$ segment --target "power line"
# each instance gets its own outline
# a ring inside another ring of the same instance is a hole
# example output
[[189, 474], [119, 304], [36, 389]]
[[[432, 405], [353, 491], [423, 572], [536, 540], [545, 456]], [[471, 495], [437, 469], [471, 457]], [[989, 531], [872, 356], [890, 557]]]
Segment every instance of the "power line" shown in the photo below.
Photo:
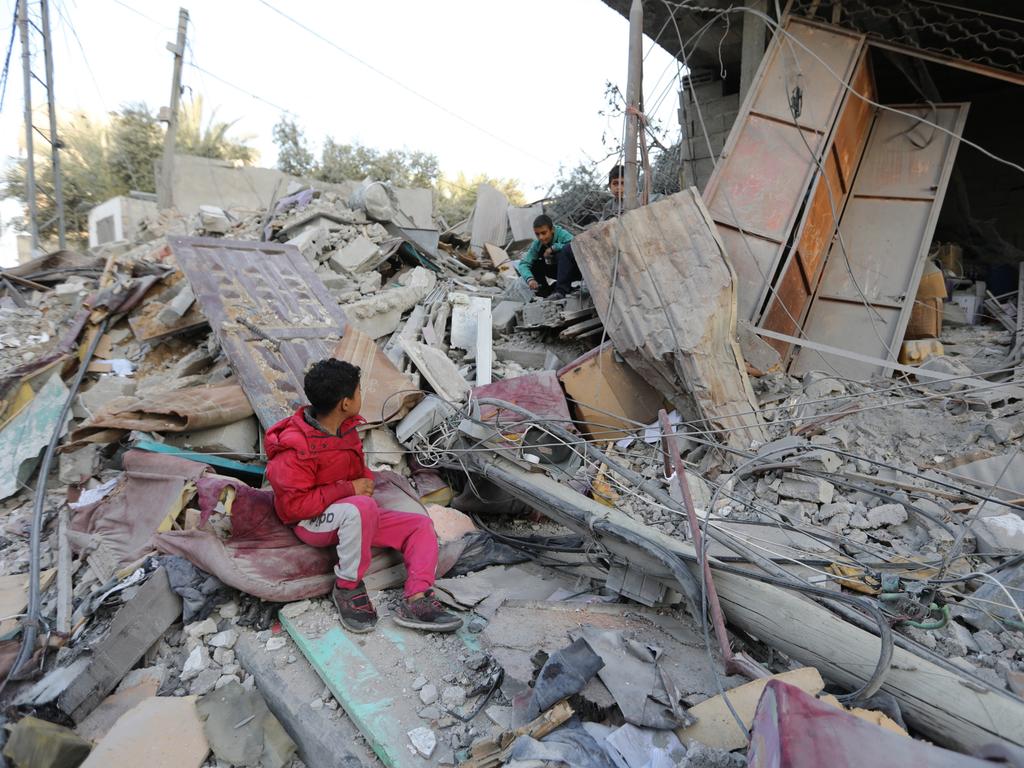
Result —
[[211, 72], [195, 63], [193, 51], [193, 60], [188, 62], [188, 66], [203, 74], [208, 76], [233, 89], [284, 113], [295, 116], [299, 116], [294, 111], [279, 105], [253, 93]]
[[0, 74], [0, 111], [2, 111], [5, 96], [9, 70], [9, 66], [14, 44], [15, 36], [17, 29], [17, 3], [15, 2], [14, 6], [15, 8], [12, 22], [10, 39], [4, 63], [2, 74]]
[[465, 124], [501, 143], [547, 166], [554, 165], [550, 161], [512, 143], [482, 126], [455, 112], [449, 108], [409, 86], [347, 50], [273, 5], [267, 0], [257, 0], [263, 5], [310, 34], [373, 72], [434, 107]]

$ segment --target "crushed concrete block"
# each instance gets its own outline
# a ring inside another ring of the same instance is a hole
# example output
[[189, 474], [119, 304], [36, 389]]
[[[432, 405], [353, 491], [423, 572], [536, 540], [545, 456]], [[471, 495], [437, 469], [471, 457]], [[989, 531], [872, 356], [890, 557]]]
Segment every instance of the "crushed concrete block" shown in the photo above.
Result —
[[195, 302], [195, 297], [193, 291], [189, 285], [185, 284], [181, 290], [168, 302], [164, 306], [157, 315], [157, 321], [162, 324], [169, 326], [175, 324], [185, 315]]
[[237, 630], [229, 629], [217, 633], [207, 639], [207, 644], [216, 648], [232, 649], [239, 636]]
[[794, 474], [785, 474], [782, 479], [777, 490], [781, 497], [811, 502], [817, 504], [827, 504], [832, 502], [834, 493], [834, 486], [823, 479]]
[[84, 483], [96, 474], [99, 469], [102, 445], [97, 444], [88, 444], [72, 452], [59, 454], [59, 481], [71, 485], [78, 485]]
[[329, 239], [329, 230], [323, 226], [318, 226], [306, 230], [295, 237], [287, 241], [287, 245], [295, 246], [307, 261], [316, 263], [326, 247]]
[[183, 666], [180, 678], [183, 682], [192, 680], [209, 667], [210, 661], [209, 655], [205, 645], [200, 644], [195, 647], [186, 659]]
[[977, 542], [977, 548], [979, 552], [1001, 554], [1024, 553], [1024, 518], [1012, 513], [986, 515], [978, 516], [971, 528]]
[[92, 743], [82, 738], [66, 727], [27, 715], [12, 727], [2, 754], [11, 760], [16, 768], [77, 768], [88, 756], [92, 748]]
[[305, 612], [310, 608], [312, 604], [310, 600], [302, 600], [285, 605], [280, 610], [280, 614], [287, 618], [292, 619], [297, 617]]
[[993, 420], [986, 426], [986, 434], [998, 443], [1006, 443], [1024, 437], [1024, 415], [1018, 415], [1016, 416]]
[[525, 306], [524, 302], [504, 300], [493, 306], [492, 313], [492, 328], [495, 333], [506, 333], [512, 330], [516, 321], [517, 313]]
[[464, 688], [457, 686], [448, 686], [443, 691], [441, 695], [441, 700], [443, 705], [448, 708], [453, 708], [462, 706], [466, 700], [466, 692]]
[[800, 525], [814, 518], [818, 509], [817, 505], [809, 502], [790, 500], [781, 500], [778, 506], [778, 510], [781, 515], [793, 525]]
[[250, 458], [257, 452], [260, 432], [259, 423], [255, 415], [230, 424], [177, 434], [169, 434], [165, 436], [167, 443], [176, 447], [199, 452], [220, 454]]
[[416, 752], [423, 758], [430, 758], [433, 754], [437, 744], [437, 740], [435, 734], [430, 728], [424, 727], [419, 727], [408, 732], [407, 735]]
[[274, 652], [283, 649], [288, 643], [284, 637], [272, 637], [267, 640], [265, 648], [269, 652]]
[[438, 690], [435, 684], [429, 683], [419, 690], [419, 698], [424, 705], [430, 705], [435, 703], [438, 699]]
[[231, 229], [231, 223], [230, 219], [224, 210], [218, 206], [206, 205], [200, 205], [198, 213], [201, 227], [206, 234], [225, 234]]
[[164, 683], [167, 678], [168, 670], [166, 666], [160, 665], [155, 665], [130, 671], [121, 681], [117, 687], [117, 692], [130, 688], [134, 688], [147, 683], [154, 683], [158, 690]]
[[58, 301], [64, 304], [71, 305], [77, 303], [80, 299], [84, 297], [86, 291], [84, 283], [68, 281], [56, 285], [54, 289], [54, 294]]
[[884, 525], [897, 525], [903, 523], [908, 519], [908, 515], [904, 507], [900, 504], [884, 504], [867, 511], [867, 520], [871, 523], [872, 527], [880, 527]]
[[367, 461], [371, 464], [387, 464], [395, 467], [402, 461], [405, 451], [404, 447], [399, 443], [390, 429], [383, 427], [371, 430], [363, 435], [363, 446]]
[[211, 666], [201, 671], [191, 682], [189, 690], [190, 695], [201, 696], [213, 691], [218, 681], [221, 677], [221, 671], [217, 668]]
[[215, 634], [218, 630], [216, 622], [211, 617], [191, 624], [185, 627], [185, 632], [188, 637], [198, 639], [210, 635]]
[[382, 285], [382, 275], [376, 271], [371, 271], [362, 276], [357, 287], [361, 294], [370, 294], [375, 293], [381, 289]]
[[213, 661], [223, 667], [227, 667], [233, 663], [235, 659], [235, 653], [232, 649], [219, 648], [215, 648], [212, 654]]
[[399, 326], [403, 313], [409, 310], [434, 289], [437, 277], [434, 273], [422, 267], [417, 267], [404, 276], [402, 285], [384, 290], [374, 295], [348, 304], [345, 309], [346, 315], [352, 325], [375, 339], [394, 332]]
[[328, 261], [329, 267], [341, 273], [359, 273], [376, 267], [381, 255], [379, 247], [367, 237], [360, 235], [342, 248], [332, 253]]

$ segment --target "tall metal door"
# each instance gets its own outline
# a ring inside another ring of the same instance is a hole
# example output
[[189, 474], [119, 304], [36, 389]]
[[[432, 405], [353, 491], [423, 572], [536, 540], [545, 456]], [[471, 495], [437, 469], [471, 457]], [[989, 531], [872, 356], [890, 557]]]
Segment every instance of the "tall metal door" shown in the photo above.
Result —
[[[968, 111], [968, 103], [894, 107], [901, 111], [878, 110], [838, 231], [827, 256], [824, 270], [804, 326], [804, 338], [882, 359], [896, 360], [929, 250]], [[810, 370], [823, 370], [861, 381], [892, 369], [802, 349], [794, 355], [789, 371], [796, 376]]]

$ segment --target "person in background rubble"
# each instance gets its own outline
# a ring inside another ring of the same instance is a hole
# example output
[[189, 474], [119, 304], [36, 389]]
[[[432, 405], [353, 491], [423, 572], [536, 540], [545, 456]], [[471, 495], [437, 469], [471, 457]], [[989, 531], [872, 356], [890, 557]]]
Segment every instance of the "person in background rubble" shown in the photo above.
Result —
[[[533, 227], [536, 238], [517, 264], [518, 273], [526, 280], [529, 287], [539, 296], [553, 300], [564, 299], [572, 290], [572, 282], [583, 279], [572, 251], [573, 235], [562, 227], [555, 225], [548, 215], [540, 215], [534, 220]], [[554, 285], [550, 284], [549, 279], [554, 276]]]
[[625, 166], [620, 164], [615, 166], [609, 171], [608, 182], [608, 188], [613, 198], [606, 202], [602, 210], [600, 218], [601, 221], [617, 217], [622, 213], [624, 207], [623, 203], [625, 187]]
[[371, 546], [400, 549], [407, 572], [403, 599], [392, 614], [395, 622], [402, 626], [429, 631], [450, 632], [460, 628], [462, 620], [444, 611], [432, 590], [438, 559], [438, 544], [431, 519], [424, 515], [379, 508], [374, 499], [374, 473], [366, 466], [361, 439], [356, 429], [366, 421], [358, 414], [361, 407], [360, 368], [333, 358], [314, 363], [304, 377], [304, 391], [310, 405], [272, 426], [266, 433], [267, 476], [273, 489], [277, 514], [303, 542], [316, 547], [336, 546], [338, 555], [332, 598], [344, 628], [357, 634], [371, 631], [379, 618], [362, 581], [371, 561]]

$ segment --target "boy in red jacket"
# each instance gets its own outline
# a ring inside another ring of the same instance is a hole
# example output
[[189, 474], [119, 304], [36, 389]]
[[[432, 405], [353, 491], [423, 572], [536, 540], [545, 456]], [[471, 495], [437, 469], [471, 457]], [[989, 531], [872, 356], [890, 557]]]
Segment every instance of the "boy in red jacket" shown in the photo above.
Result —
[[311, 405], [272, 426], [266, 434], [267, 476], [275, 492], [275, 508], [282, 521], [293, 526], [297, 538], [316, 547], [336, 546], [339, 559], [332, 596], [344, 628], [357, 633], [371, 632], [379, 618], [361, 581], [371, 561], [371, 546], [401, 549], [407, 572], [403, 600], [393, 614], [394, 621], [402, 626], [431, 631], [451, 632], [461, 627], [462, 620], [444, 611], [432, 592], [438, 557], [438, 543], [429, 516], [379, 508], [373, 499], [374, 473], [366, 466], [361, 440], [355, 428], [366, 422], [359, 414], [361, 405], [360, 368], [343, 361], [328, 358], [315, 363], [304, 377], [304, 391]]

